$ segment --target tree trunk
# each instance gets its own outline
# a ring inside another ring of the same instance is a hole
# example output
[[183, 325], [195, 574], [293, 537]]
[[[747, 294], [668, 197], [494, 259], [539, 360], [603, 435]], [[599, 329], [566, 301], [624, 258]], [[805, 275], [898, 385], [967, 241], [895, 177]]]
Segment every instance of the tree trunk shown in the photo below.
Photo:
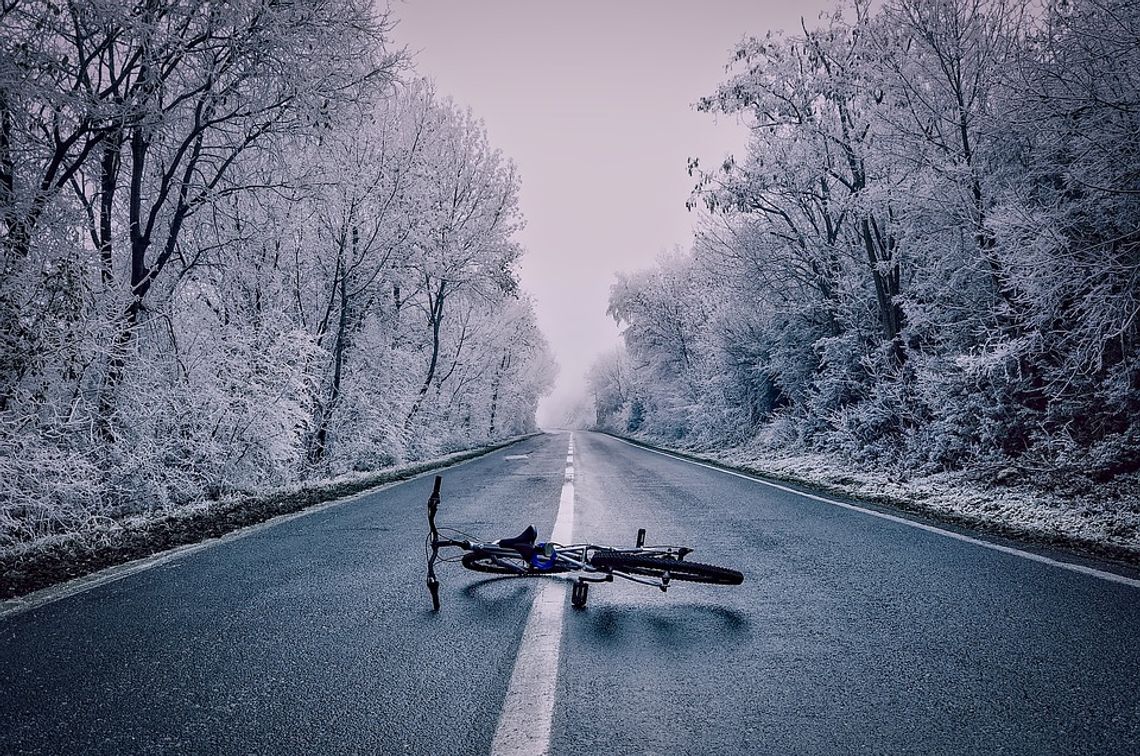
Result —
[[414, 417], [420, 410], [436, 372], [440, 351], [440, 333], [443, 316], [447, 280], [441, 280], [435, 294], [428, 288], [429, 304], [429, 318], [432, 329], [432, 351], [427, 374], [416, 399], [404, 423], [404, 431], [408, 429]]
[[343, 370], [347, 341], [349, 303], [347, 289], [346, 276], [342, 275], [340, 283], [340, 295], [341, 303], [336, 336], [333, 351], [333, 373], [327, 399], [320, 411], [317, 426], [309, 452], [309, 461], [311, 465], [317, 465], [325, 458], [328, 445], [328, 437], [333, 415], [340, 400], [343, 375]]
[[[327, 455], [329, 430], [342, 392], [343, 370], [348, 343], [350, 301], [347, 282], [348, 276], [347, 265], [340, 266], [339, 289], [340, 307], [337, 330], [333, 350], [333, 373], [327, 399], [319, 411], [317, 425], [309, 451], [309, 463], [314, 466], [320, 463]], [[355, 251], [359, 238], [358, 229], [354, 227], [352, 233], [352, 243]]]
[[104, 146], [100, 169], [100, 209], [98, 235], [98, 247], [101, 263], [101, 277], [104, 285], [111, 285], [113, 278], [113, 258], [112, 221], [114, 201], [119, 167], [121, 163], [121, 150], [123, 142], [122, 132], [118, 131], [109, 136]]
[[863, 217], [860, 225], [861, 235], [866, 252], [875, 289], [881, 329], [884, 339], [892, 344], [892, 352], [896, 362], [900, 363], [906, 359], [901, 337], [905, 316], [898, 302], [900, 291], [900, 273], [895, 257], [895, 239], [889, 234], [884, 237], [876, 222], [871, 217]]
[[490, 420], [488, 438], [493, 439], [495, 434], [496, 418], [502, 373], [509, 368], [510, 362], [510, 355], [508, 354], [503, 357], [497, 370], [493, 382], [493, 386], [490, 410]]

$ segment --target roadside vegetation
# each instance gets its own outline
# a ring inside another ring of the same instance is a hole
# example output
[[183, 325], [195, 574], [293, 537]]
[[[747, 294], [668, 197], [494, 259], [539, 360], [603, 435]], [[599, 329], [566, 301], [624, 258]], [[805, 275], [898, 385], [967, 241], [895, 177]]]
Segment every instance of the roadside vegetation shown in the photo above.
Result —
[[538, 398], [553, 383], [554, 363], [517, 277], [520, 182], [515, 166], [490, 144], [477, 117], [434, 92], [391, 41], [391, 24], [369, 1], [151, 0], [136, 2], [22, 0], [0, 4], [0, 555], [81, 533], [103, 534], [140, 518], [160, 518], [212, 502], [415, 462], [531, 432]]
[[664, 254], [653, 268], [619, 277], [612, 289], [609, 312], [624, 329], [624, 346], [596, 362], [590, 376], [593, 423], [602, 428], [810, 479], [860, 477], [871, 490], [895, 485], [913, 493], [933, 481], [953, 506], [983, 517], [1004, 518], [1000, 488], [1027, 492], [1039, 529], [1072, 527], [1140, 548], [1140, 204], [1140, 11], [1124, 0], [1033, 3], [1020, 0], [861, 0], [794, 33], [746, 38], [733, 53], [726, 80], [698, 106], [706, 112], [742, 118], [752, 131], [747, 153], [710, 168], [691, 161], [700, 230], [692, 249]]
[[429, 471], [475, 458], [530, 436], [522, 436], [433, 459], [365, 472], [353, 472], [326, 479], [308, 481], [254, 492], [231, 492], [219, 500], [205, 500], [160, 512], [151, 511], [107, 521], [100, 526], [65, 532], [18, 545], [0, 552], [0, 601], [16, 597], [106, 568], [141, 559], [172, 549], [220, 537], [243, 528], [349, 496], [386, 484], [407, 480]]

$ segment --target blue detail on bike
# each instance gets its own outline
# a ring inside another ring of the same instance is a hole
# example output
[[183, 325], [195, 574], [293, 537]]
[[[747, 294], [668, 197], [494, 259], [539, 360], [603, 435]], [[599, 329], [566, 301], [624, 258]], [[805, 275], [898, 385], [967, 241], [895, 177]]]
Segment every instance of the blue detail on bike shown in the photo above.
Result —
[[538, 544], [529, 561], [532, 567], [541, 570], [547, 570], [553, 567], [557, 561], [557, 554], [552, 545], [550, 548], [550, 556], [544, 559], [543, 551], [546, 544]]

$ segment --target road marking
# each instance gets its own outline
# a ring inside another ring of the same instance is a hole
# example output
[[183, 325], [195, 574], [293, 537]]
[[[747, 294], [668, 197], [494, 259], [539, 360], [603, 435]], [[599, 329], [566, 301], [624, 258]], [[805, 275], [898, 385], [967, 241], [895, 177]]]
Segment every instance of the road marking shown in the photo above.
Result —
[[621, 443], [646, 451], [747, 480], [785, 492], [929, 532], [1003, 553], [1108, 581], [1140, 589], [1140, 580], [1079, 564], [1058, 560], [1042, 555], [987, 541], [920, 522], [801, 491], [754, 476], [686, 458], [664, 451], [639, 445], [614, 436]]
[[[532, 606], [520, 644], [503, 707], [497, 725], [491, 748], [492, 756], [533, 756], [549, 754], [566, 593], [564, 581], [543, 580]], [[571, 433], [567, 468], [555, 522], [550, 541], [566, 544], [572, 543], [574, 520], [574, 492], [572, 460], [573, 438]]]
[[503, 458], [506, 460], [524, 460], [529, 459], [529, 454], [518, 454], [516, 455], [508, 455]]

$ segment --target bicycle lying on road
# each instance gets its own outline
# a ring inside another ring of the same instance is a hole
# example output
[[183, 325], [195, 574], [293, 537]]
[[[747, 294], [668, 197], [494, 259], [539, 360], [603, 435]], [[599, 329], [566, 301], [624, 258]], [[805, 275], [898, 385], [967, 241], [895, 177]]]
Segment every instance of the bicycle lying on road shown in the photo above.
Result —
[[[433, 491], [427, 503], [429, 531], [426, 544], [427, 584], [435, 610], [440, 610], [439, 583], [434, 570], [437, 561], [450, 562], [459, 561], [469, 570], [503, 576], [528, 577], [572, 573], [576, 575], [571, 595], [572, 607], [582, 608], [586, 605], [590, 583], [611, 582], [616, 577], [651, 586], [666, 592], [674, 580], [723, 585], [740, 585], [745, 577], [740, 571], [684, 560], [694, 549], [672, 546], [644, 546], [646, 529], [638, 529], [635, 548], [630, 549], [584, 543], [565, 545], [552, 542], [537, 542], [537, 532], [532, 525], [518, 536], [489, 542], [479, 542], [454, 529], [443, 528], [451, 535], [463, 538], [442, 537], [435, 519], [440, 502], [441, 476], [436, 476]], [[440, 549], [457, 548], [464, 554], [450, 557], [440, 555]]]

